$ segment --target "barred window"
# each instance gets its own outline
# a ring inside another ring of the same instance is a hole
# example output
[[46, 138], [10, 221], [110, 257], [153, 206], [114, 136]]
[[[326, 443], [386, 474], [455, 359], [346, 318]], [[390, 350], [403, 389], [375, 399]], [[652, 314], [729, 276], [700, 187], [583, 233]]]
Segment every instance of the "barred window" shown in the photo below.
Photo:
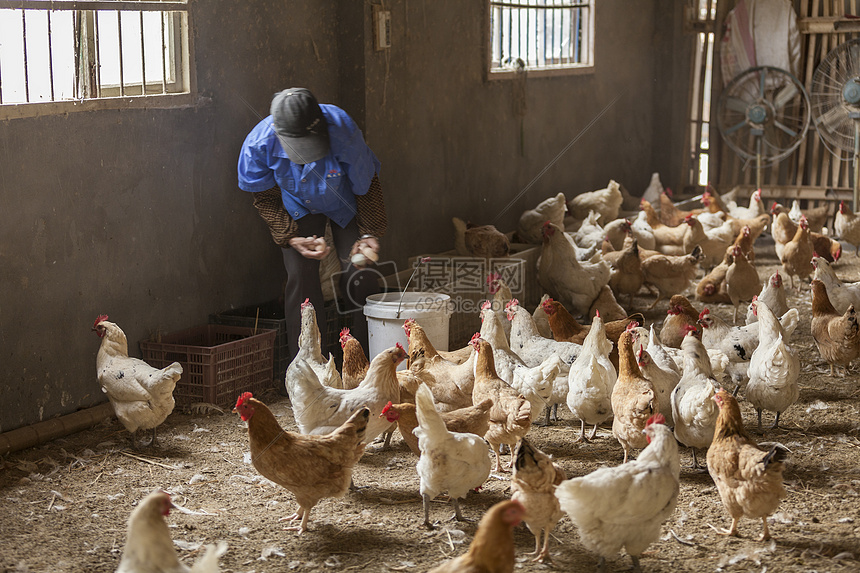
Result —
[[53, 102], [80, 102], [110, 98], [154, 97], [192, 92], [189, 66], [188, 21], [188, 0], [169, 1], [153, 0], [128, 1], [124, 0], [5, 0], [0, 6], [0, 118], [8, 108], [26, 104], [43, 104]]
[[594, 0], [490, 0], [490, 73], [501, 73], [522, 70], [547, 71], [580, 69], [593, 66], [593, 38]]

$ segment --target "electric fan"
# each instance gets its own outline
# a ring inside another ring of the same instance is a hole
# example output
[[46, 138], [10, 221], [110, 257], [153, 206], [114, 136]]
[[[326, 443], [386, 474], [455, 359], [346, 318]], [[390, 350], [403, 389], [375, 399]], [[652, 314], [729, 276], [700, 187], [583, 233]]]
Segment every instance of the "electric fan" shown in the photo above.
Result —
[[826, 147], [835, 155], [841, 158], [833, 148], [853, 154], [853, 192], [854, 210], [858, 209], [858, 192], [860, 180], [858, 176], [858, 156], [860, 156], [860, 117], [860, 40], [855, 39], [839, 45], [824, 57], [813, 74], [811, 89], [812, 112], [816, 128]]
[[761, 170], [766, 165], [777, 163], [792, 153], [800, 144], [806, 135], [810, 122], [809, 99], [803, 86], [794, 75], [782, 69], [768, 66], [760, 66], [747, 69], [732, 80], [720, 95], [717, 107], [717, 126], [726, 144], [743, 159], [756, 162], [756, 187], [761, 188]]

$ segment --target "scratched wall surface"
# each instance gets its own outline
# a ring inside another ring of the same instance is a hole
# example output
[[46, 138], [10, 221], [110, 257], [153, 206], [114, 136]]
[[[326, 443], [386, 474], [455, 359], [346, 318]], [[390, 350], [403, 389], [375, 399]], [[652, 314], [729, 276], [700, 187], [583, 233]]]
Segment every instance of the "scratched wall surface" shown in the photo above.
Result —
[[[206, 323], [207, 314], [276, 298], [284, 275], [279, 250], [272, 244], [247, 195], [236, 188], [236, 157], [245, 135], [266, 112], [273, 92], [291, 86], [309, 86], [323, 102], [338, 103], [353, 114], [382, 161], [390, 225], [383, 255], [401, 264], [409, 254], [451, 248], [450, 216], [454, 215], [511, 229], [522, 209], [557, 191], [573, 194], [602, 187], [614, 177], [636, 192], [644, 188], [652, 171], [666, 172], [665, 183], [677, 176], [680, 151], [667, 134], [685, 110], [666, 104], [687, 93], [684, 79], [672, 90], [683, 37], [672, 1], [639, 2], [634, 11], [622, 0], [600, 1], [597, 13], [596, 72], [582, 76], [527, 80], [525, 115], [514, 114], [511, 82], [486, 82], [483, 75], [484, 3], [455, 0], [385, 1], [393, 17], [393, 47], [384, 53], [373, 50], [370, 3], [353, 0], [237, 1], [213, 0], [191, 3], [199, 101], [182, 109], [108, 110], [0, 122], [0, 363], [0, 432], [105, 401], [95, 380], [95, 356], [100, 340], [89, 330], [97, 314], [106, 313], [126, 331], [132, 355], [140, 355], [137, 342], [151, 335]], [[511, 200], [578, 134], [578, 142], [519, 199]], [[620, 94], [614, 105], [583, 135], [583, 127]]]

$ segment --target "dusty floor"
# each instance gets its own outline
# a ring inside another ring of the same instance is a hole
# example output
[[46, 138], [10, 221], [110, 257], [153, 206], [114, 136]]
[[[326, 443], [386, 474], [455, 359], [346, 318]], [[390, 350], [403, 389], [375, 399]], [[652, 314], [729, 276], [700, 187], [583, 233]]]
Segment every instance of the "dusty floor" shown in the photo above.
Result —
[[[415, 459], [396, 433], [390, 451], [369, 451], [355, 469], [355, 483], [367, 487], [340, 499], [323, 500], [312, 512], [311, 530], [301, 536], [283, 530], [277, 519], [294, 511], [292, 494], [262, 479], [244, 459], [248, 441], [244, 425], [235, 414], [174, 412], [162, 427], [160, 445], [141, 454], [128, 451], [128, 436], [116, 420], [51, 443], [7, 456], [0, 463], [0, 571], [109, 572], [116, 569], [125, 539], [125, 521], [138, 500], [157, 487], [172, 492], [174, 501], [194, 513], [173, 512], [167, 520], [184, 560], [192, 562], [197, 545], [226, 539], [230, 549], [221, 561], [224, 572], [292, 571], [423, 571], [466, 550], [484, 509], [510, 495], [508, 477], [492, 478], [479, 494], [470, 494], [463, 507], [469, 523], [448, 522], [452, 508], [440, 501], [433, 504], [431, 516], [442, 525], [432, 533], [423, 529]], [[809, 287], [790, 301], [802, 311], [802, 321], [792, 340], [802, 361], [801, 399], [782, 416], [782, 429], [765, 434], [768, 441], [780, 441], [793, 451], [784, 476], [789, 494], [771, 520], [772, 542], [759, 543], [760, 523], [743, 520], [740, 539], [718, 536], [710, 527], [730, 524], [710, 477], [682, 466], [680, 503], [657, 541], [642, 558], [643, 571], [860, 571], [860, 376], [832, 377], [813, 345], [809, 327]], [[551, 428], [533, 428], [528, 436], [537, 446], [554, 455], [572, 478], [601, 466], [621, 463], [622, 450], [605, 427], [594, 444], [573, 444], [579, 425], [564, 408], [561, 422]], [[598, 560], [582, 548], [573, 526], [565, 517], [553, 533], [552, 554], [557, 570], [593, 570]], [[273, 391], [260, 397], [271, 406], [285, 428], [295, 430], [288, 400]], [[836, 268], [842, 278], [860, 281], [860, 261], [851, 254]], [[515, 533], [517, 555], [533, 550], [533, 536], [522, 526]], [[775, 269], [773, 252], [762, 248], [758, 257], [763, 279]], [[518, 557], [517, 571], [538, 571], [551, 569]], [[617, 571], [630, 569], [629, 558], [620, 554], [609, 566]], [[754, 429], [754, 410], [741, 401], [747, 428]], [[647, 316], [651, 320], [662, 320], [665, 304]], [[724, 305], [715, 312], [730, 319], [730, 309]], [[689, 452], [682, 450], [682, 465], [691, 463]]]

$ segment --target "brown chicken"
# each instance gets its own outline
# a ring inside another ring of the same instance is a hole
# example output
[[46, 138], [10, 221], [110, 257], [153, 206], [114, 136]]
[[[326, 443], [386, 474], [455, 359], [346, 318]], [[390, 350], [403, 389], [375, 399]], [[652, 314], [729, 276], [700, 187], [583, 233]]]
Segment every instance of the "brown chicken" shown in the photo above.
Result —
[[778, 443], [766, 450], [761, 448], [745, 431], [738, 402], [725, 390], [719, 389], [713, 399], [719, 407], [714, 437], [707, 453], [708, 470], [717, 487], [721, 499], [732, 519], [730, 530], [723, 529], [718, 532], [725, 535], [738, 536], [738, 521], [744, 516], [762, 520], [763, 531], [758, 540], [763, 541], [770, 538], [767, 519], [777, 508], [781, 499], [786, 496], [782, 478], [786, 450]]
[[697, 273], [699, 262], [703, 256], [702, 249], [696, 245], [691, 254], [680, 256], [656, 255], [643, 260], [642, 267], [646, 284], [656, 287], [658, 291], [658, 295], [654, 302], [649, 306], [648, 310], [654, 308], [658, 302], [678, 293], [684, 292], [691, 284]]
[[600, 291], [597, 297], [592, 304], [588, 312], [588, 317], [591, 318], [599, 314], [603, 319], [608, 321], [621, 320], [625, 319], [628, 315], [627, 311], [619, 304], [609, 285], [605, 285]]
[[640, 209], [645, 213], [646, 221], [652, 230], [661, 227], [667, 227], [661, 220], [658, 214], [651, 203], [643, 198], [640, 202]]
[[514, 569], [515, 557], [513, 529], [523, 520], [526, 510], [518, 501], [508, 500], [497, 503], [488, 509], [479, 524], [473, 540], [467, 553], [434, 568], [428, 573], [512, 573]]
[[[772, 226], [771, 233], [774, 240], [777, 257], [781, 258], [784, 247], [793, 238], [799, 226], [791, 220], [782, 206], [775, 202], [771, 210], [778, 211]], [[840, 243], [826, 235], [814, 232], [810, 228], [809, 237], [813, 247], [813, 251], [829, 262], [833, 263], [838, 261], [842, 254], [842, 247]]]
[[735, 219], [730, 217], [726, 218], [732, 222], [732, 232], [736, 235], [740, 233], [744, 226], [749, 226], [750, 228], [751, 240], [754, 242], [764, 231], [770, 222], [770, 217], [766, 212], [752, 219]]
[[[441, 412], [440, 414], [449, 432], [470, 433], [482, 436], [486, 434], [489, 428], [489, 420], [490, 410], [493, 404], [492, 399], [486, 399], [480, 404], [463, 408], [449, 412]], [[385, 417], [389, 421], [396, 424], [405, 443], [416, 456], [420, 456], [420, 450], [418, 446], [418, 437], [414, 435], [413, 430], [418, 426], [417, 409], [415, 403], [407, 403], [393, 404], [389, 402], [380, 415]]]
[[528, 528], [535, 537], [535, 551], [529, 555], [534, 557], [533, 561], [544, 563], [552, 563], [548, 546], [550, 534], [563, 515], [555, 490], [558, 485], [567, 478], [565, 471], [557, 464], [553, 462], [551, 457], [531, 445], [525, 438], [521, 438], [514, 453], [515, 463], [511, 480], [512, 500], [520, 501], [526, 510], [524, 520]]
[[750, 301], [761, 291], [761, 282], [757, 270], [745, 257], [741, 246], [735, 245], [732, 249], [733, 262], [726, 271], [726, 290], [734, 307], [733, 322], [737, 324], [737, 315], [740, 302]]
[[531, 406], [529, 401], [498, 376], [495, 369], [492, 346], [480, 337], [474, 337], [471, 342], [476, 351], [475, 376], [473, 395], [473, 402], [481, 403], [488, 398], [493, 401], [490, 416], [489, 428], [484, 437], [494, 450], [496, 462], [494, 471], [502, 471], [500, 459], [500, 445], [504, 443], [511, 447], [511, 453], [518, 439], [525, 435], [531, 427]]
[[[562, 303], [550, 298], [541, 303], [541, 307], [547, 315], [553, 337], [557, 341], [570, 342], [582, 345], [592, 325], [582, 325], [569, 313]], [[618, 368], [618, 350], [617, 343], [620, 336], [633, 321], [644, 326], [644, 316], [640, 313], [635, 313], [623, 319], [604, 323], [607, 339], [613, 342], [614, 346], [609, 356], [614, 366]]]
[[812, 243], [814, 253], [829, 262], [834, 263], [838, 261], [842, 254], [842, 247], [839, 241], [833, 239], [828, 236], [810, 231], [810, 239]]
[[668, 310], [660, 331], [660, 340], [663, 346], [675, 348], [680, 348], [687, 331], [686, 327], [691, 326], [700, 332], [698, 323], [699, 313], [685, 296], [677, 294], [671, 297]]
[[620, 355], [618, 377], [612, 392], [611, 399], [613, 418], [612, 432], [624, 450], [624, 464], [628, 459], [630, 450], [645, 448], [648, 444], [648, 440], [643, 431], [649, 418], [657, 411], [656, 393], [652, 383], [641, 375], [633, 349], [633, 333], [625, 331], [621, 336], [618, 343]]
[[[418, 322], [413, 319], [406, 319], [403, 328], [409, 342], [407, 368], [415, 371], [417, 366], [431, 374], [437, 383], [445, 385], [454, 384], [457, 388], [456, 392], [451, 387], [448, 398], [441, 399], [437, 396], [433, 386], [430, 387], [435, 399], [448, 403], [459, 394], [471, 397], [474, 380], [474, 352], [471, 357], [460, 365], [447, 360], [439, 354]], [[471, 401], [465, 404], [459, 404], [457, 408], [472, 405]]]
[[360, 342], [351, 335], [349, 328], [343, 328], [340, 334], [340, 342], [343, 352], [343, 359], [342, 380], [344, 389], [351, 389], [356, 388], [366, 375], [370, 365], [370, 363], [365, 354]]
[[818, 280], [812, 280], [812, 318], [811, 327], [813, 338], [822, 357], [830, 365], [831, 375], [834, 376], [834, 365], [842, 366], [847, 370], [851, 362], [860, 356], [860, 326], [853, 303], [843, 315], [838, 312], [831, 303], [824, 283]]
[[286, 431], [280, 426], [267, 406], [258, 400], [248, 391], [239, 397], [233, 412], [238, 413], [242, 420], [248, 422], [248, 431], [252, 464], [262, 476], [293, 492], [299, 507], [294, 515], [282, 519], [293, 521], [300, 519], [300, 525], [286, 528], [301, 533], [306, 531], [311, 510], [322, 498], [343, 496], [350, 486], [353, 468], [363, 454], [365, 433], [371, 410], [365, 407], [358, 410], [338, 428], [326, 435], [307, 435]]
[[628, 295], [628, 309], [632, 304], [634, 295], [638, 293], [644, 281], [638, 243], [637, 239], [632, 239], [629, 244], [625, 244], [622, 250], [604, 255], [604, 259], [609, 263], [611, 268], [609, 286], [617, 298], [623, 295]]
[[400, 387], [400, 403], [415, 403], [415, 394], [422, 383], [428, 387], [433, 395], [437, 410], [441, 412], [448, 412], [471, 406], [472, 405], [471, 390], [467, 393], [460, 389], [454, 382], [445, 379], [439, 380], [429, 371], [424, 368], [426, 360], [422, 355], [412, 365], [409, 369], [398, 371], [397, 376]]
[[739, 246], [747, 259], [750, 262], [755, 260], [755, 254], [753, 246], [754, 239], [752, 237], [750, 226], [745, 225], [738, 234], [731, 247]]
[[678, 226], [683, 222], [687, 216], [694, 216], [704, 211], [704, 209], [695, 209], [687, 211], [678, 209], [665, 191], [660, 196], [660, 216], [661, 222], [670, 227]]
[[464, 237], [467, 250], [474, 256], [487, 258], [506, 257], [510, 252], [510, 243], [506, 235], [502, 233], [492, 225], [486, 225], [480, 226], [467, 222], [467, 226]]
[[805, 216], [809, 224], [810, 232], [821, 233], [825, 224], [829, 216], [829, 205], [825, 204], [817, 207], [810, 207], [804, 210], [800, 209], [799, 201], [796, 199], [792, 201], [792, 206], [789, 212], [790, 218], [794, 221], [799, 221], [800, 216]]
[[786, 244], [782, 251], [781, 260], [783, 268], [788, 276], [790, 276], [792, 287], [795, 288], [794, 277], [797, 276], [800, 282], [814, 273], [814, 268], [811, 260], [814, 253], [812, 245], [809, 237], [808, 224], [805, 218], [801, 216], [801, 220], [796, 233], [790, 242]]
[[733, 260], [731, 254], [732, 247], [730, 246], [727, 250], [722, 262], [709, 272], [697, 285], [695, 297], [698, 301], [709, 303], [730, 303], [731, 301], [726, 289], [725, 277], [729, 266]]

